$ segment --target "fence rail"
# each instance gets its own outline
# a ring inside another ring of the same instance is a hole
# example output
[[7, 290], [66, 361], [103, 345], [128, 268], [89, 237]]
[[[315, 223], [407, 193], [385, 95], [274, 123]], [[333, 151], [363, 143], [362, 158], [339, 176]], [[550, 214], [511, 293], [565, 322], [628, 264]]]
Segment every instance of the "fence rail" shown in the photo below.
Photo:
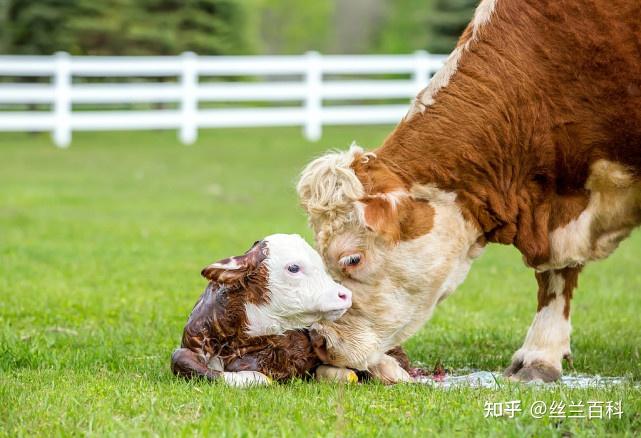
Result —
[[[180, 140], [187, 145], [196, 141], [198, 127], [303, 126], [306, 139], [315, 140], [320, 138], [323, 125], [396, 123], [404, 114], [408, 105], [387, 103], [391, 99], [411, 99], [425, 86], [444, 61], [445, 57], [420, 51], [410, 55], [323, 56], [313, 51], [301, 56], [197, 56], [190, 52], [177, 56], [155, 57], [73, 57], [64, 52], [50, 56], [0, 56], [0, 78], [20, 78], [20, 82], [0, 82], [0, 105], [6, 108], [26, 105], [28, 109], [0, 111], [0, 131], [51, 131], [56, 145], [63, 148], [69, 145], [73, 131], [133, 129], [178, 129]], [[176, 103], [177, 109], [129, 109], [107, 110], [99, 106], [112, 104], [129, 105], [142, 103], [153, 104]], [[241, 108], [200, 108], [205, 102], [254, 104]], [[400, 75], [408, 79], [371, 78], [377, 75]], [[147, 78], [174, 78], [172, 82], [149, 82]], [[80, 104], [91, 105], [92, 110], [81, 110], [73, 107]], [[48, 104], [51, 110], [29, 109]], [[35, 78], [47, 78], [47, 83], [36, 82]], [[98, 84], [94, 78], [102, 78]]]

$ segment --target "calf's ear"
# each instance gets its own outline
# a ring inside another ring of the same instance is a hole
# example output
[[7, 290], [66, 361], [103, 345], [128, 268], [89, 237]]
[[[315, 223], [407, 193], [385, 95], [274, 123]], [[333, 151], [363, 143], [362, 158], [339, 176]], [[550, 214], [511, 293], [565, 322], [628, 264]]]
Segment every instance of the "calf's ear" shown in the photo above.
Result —
[[265, 241], [257, 241], [245, 254], [224, 259], [211, 264], [206, 267], [201, 271], [201, 275], [207, 279], [218, 283], [231, 286], [232, 285], [242, 284], [245, 279], [254, 272], [267, 256], [268, 252]]

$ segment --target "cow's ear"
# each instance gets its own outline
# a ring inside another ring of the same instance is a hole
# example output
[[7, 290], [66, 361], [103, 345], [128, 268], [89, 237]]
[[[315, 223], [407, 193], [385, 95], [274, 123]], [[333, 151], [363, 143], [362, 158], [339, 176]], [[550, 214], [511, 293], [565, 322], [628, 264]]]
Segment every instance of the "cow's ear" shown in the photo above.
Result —
[[243, 284], [245, 279], [255, 271], [266, 257], [268, 252], [266, 242], [262, 241], [257, 241], [245, 254], [220, 260], [205, 267], [201, 272], [202, 276], [211, 281], [230, 286], [234, 285]]
[[434, 214], [434, 209], [427, 201], [408, 197], [398, 199], [388, 196], [380, 196], [361, 199], [359, 204], [360, 208], [361, 219], [366, 228], [375, 233], [390, 243], [396, 243], [402, 240], [411, 240], [427, 234], [433, 228]]
[[357, 157], [360, 163], [361, 164], [366, 166], [371, 164], [377, 159], [377, 155], [373, 152], [366, 152]]
[[397, 206], [395, 202], [387, 197], [377, 196], [362, 198], [358, 204], [362, 223], [366, 228], [379, 236], [389, 243], [397, 243], [400, 239], [400, 225]]

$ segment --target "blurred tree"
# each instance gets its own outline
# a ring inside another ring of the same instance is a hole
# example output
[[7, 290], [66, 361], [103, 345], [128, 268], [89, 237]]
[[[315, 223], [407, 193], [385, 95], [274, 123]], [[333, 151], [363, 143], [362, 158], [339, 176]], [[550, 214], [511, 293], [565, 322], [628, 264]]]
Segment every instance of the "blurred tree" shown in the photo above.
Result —
[[[245, 13], [240, 2], [228, 0], [110, 0], [132, 3], [127, 9], [134, 12], [133, 16], [123, 17], [123, 21], [127, 23], [127, 36], [134, 51], [129, 53], [151, 53], [163, 55], [174, 54], [186, 51], [193, 51], [200, 54], [232, 54], [245, 53], [249, 51], [249, 43], [246, 31]], [[85, 33], [92, 34], [92, 23], [83, 23], [82, 28]]]
[[291, 54], [299, 54], [309, 50], [316, 50], [324, 52], [328, 44], [328, 37], [332, 32], [333, 25], [331, 20], [335, 7], [335, 0], [320, 0], [304, 2], [297, 0], [251, 0], [251, 8], [256, 15], [257, 25], [257, 37], [260, 41], [260, 53]]
[[0, 43], [4, 42], [0, 48], [9, 53], [51, 53], [58, 50], [65, 50], [75, 54], [174, 54], [189, 50], [202, 54], [263, 53], [300, 54], [310, 49], [326, 53], [409, 53], [420, 48], [437, 53], [449, 53], [471, 17], [478, 0], [319, 0], [304, 2], [297, 0], [0, 0]]
[[32, 53], [49, 54], [58, 50], [65, 50], [74, 54], [116, 55], [127, 54], [175, 54], [188, 50], [203, 54], [241, 53], [250, 51], [250, 47], [243, 4], [237, 0], [6, 0], [0, 0], [5, 2], [5, 13], [0, 24], [3, 29], [4, 51], [11, 53]]
[[433, 53], [448, 53], [454, 48], [459, 37], [472, 17], [478, 0], [388, 0], [385, 18], [373, 50], [384, 53], [408, 53], [420, 49], [425, 49]]
[[0, 53], [6, 52], [7, 38], [8, 37], [6, 24], [7, 20], [6, 19], [8, 11], [8, 0], [0, 0]]
[[326, 49], [329, 53], [343, 53], [354, 54], [371, 52], [380, 33], [381, 25], [386, 18], [386, 6], [387, 0], [335, 0], [335, 6], [331, 22], [331, 31], [329, 37], [328, 45]]
[[66, 18], [70, 12], [71, 3], [64, 0], [43, 0], [39, 1], [19, 0], [3, 0], [3, 14], [1, 18], [0, 29], [2, 27], [3, 51], [7, 53], [26, 54], [50, 54], [62, 48], [68, 47], [71, 43], [70, 35], [66, 30]]
[[410, 53], [417, 50], [426, 48], [430, 38], [430, 29], [427, 23], [429, 14], [433, 7], [434, 0], [387, 0], [386, 4], [385, 19], [381, 26], [374, 48], [375, 52], [386, 53]]
[[431, 0], [431, 5], [427, 18], [427, 22], [428, 36], [425, 48], [429, 51], [436, 53], [448, 53], [454, 48], [459, 37], [471, 19], [479, 0]]

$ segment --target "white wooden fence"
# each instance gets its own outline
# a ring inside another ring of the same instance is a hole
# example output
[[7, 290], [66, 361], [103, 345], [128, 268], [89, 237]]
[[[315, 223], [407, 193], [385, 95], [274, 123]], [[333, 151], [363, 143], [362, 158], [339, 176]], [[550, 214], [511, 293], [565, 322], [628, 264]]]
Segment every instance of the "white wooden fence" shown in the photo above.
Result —
[[[58, 53], [52, 56], [0, 56], [0, 87], [0, 127], [0, 131], [51, 131], [56, 145], [64, 147], [70, 144], [72, 131], [135, 129], [179, 129], [180, 140], [187, 145], [196, 141], [198, 127], [303, 126], [306, 139], [315, 140], [320, 138], [323, 124], [372, 124], [397, 123], [407, 110], [409, 105], [384, 103], [392, 99], [411, 99], [426, 85], [433, 73], [439, 69], [445, 59], [445, 55], [434, 55], [420, 51], [410, 55], [323, 56], [313, 51], [301, 56], [197, 56], [192, 53], [163, 57], [73, 57], [65, 53]], [[127, 105], [140, 103], [166, 104], [173, 103], [176, 109], [127, 109]], [[247, 103], [250, 107], [218, 108], [199, 108], [201, 102]], [[136, 78], [155, 78], [175, 78], [174, 82], [135, 82]], [[99, 109], [104, 104], [123, 104], [125, 109], [111, 110]], [[402, 79], [372, 79], [372, 75], [396, 75], [406, 77]], [[48, 82], [25, 82], [25, 77], [46, 77]], [[91, 104], [92, 110], [73, 109], [76, 104]], [[297, 106], [286, 105], [274, 106], [275, 102], [296, 102]], [[216, 77], [218, 81], [202, 81], [203, 77]], [[50, 110], [29, 109], [43, 105]], [[18, 82], [5, 82], [9, 78], [20, 78]], [[109, 83], [104, 78], [120, 78]], [[10, 110], [17, 105], [20, 110]]]

